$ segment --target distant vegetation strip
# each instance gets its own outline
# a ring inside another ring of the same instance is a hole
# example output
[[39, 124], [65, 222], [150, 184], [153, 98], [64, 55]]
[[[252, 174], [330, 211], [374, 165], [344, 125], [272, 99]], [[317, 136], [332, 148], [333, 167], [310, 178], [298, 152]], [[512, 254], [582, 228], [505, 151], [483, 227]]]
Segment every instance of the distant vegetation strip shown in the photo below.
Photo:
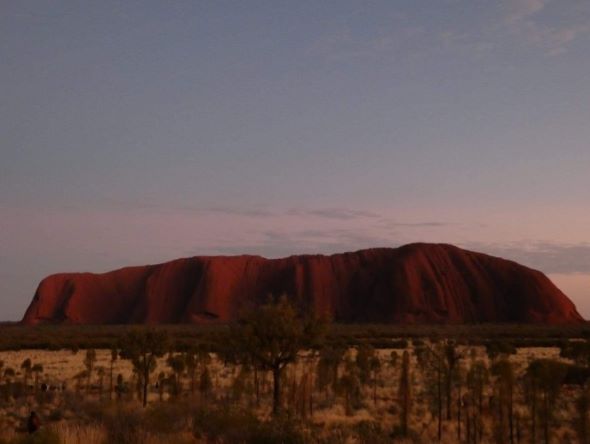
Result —
[[[366, 324], [331, 324], [326, 341], [354, 346], [364, 342], [378, 348], [406, 348], [409, 340], [416, 340], [428, 338], [448, 338], [467, 345], [485, 345], [491, 340], [501, 339], [517, 347], [541, 347], [560, 346], [564, 340], [590, 337], [590, 323], [571, 325], [492, 324], [464, 325], [388, 325]], [[167, 331], [176, 349], [181, 350], [198, 344], [208, 346], [211, 351], [215, 351], [220, 341], [229, 331], [229, 325], [158, 325], [154, 326], [136, 325], [49, 325], [28, 326], [8, 324], [0, 326], [0, 350], [39, 349], [55, 350], [68, 349], [109, 348], [130, 330], [153, 329]]]

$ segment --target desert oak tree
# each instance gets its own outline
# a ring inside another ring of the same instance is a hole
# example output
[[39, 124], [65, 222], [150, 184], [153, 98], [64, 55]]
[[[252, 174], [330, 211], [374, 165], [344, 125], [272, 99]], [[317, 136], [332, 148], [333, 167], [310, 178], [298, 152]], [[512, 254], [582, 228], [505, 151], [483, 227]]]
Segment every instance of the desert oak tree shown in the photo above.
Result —
[[281, 375], [284, 368], [289, 364], [295, 362], [300, 351], [315, 346], [324, 332], [325, 322], [313, 316], [301, 316], [284, 294], [276, 301], [271, 301], [244, 315], [232, 329], [228, 346], [235, 361], [253, 364], [272, 373], [273, 381], [273, 415], [281, 412]]

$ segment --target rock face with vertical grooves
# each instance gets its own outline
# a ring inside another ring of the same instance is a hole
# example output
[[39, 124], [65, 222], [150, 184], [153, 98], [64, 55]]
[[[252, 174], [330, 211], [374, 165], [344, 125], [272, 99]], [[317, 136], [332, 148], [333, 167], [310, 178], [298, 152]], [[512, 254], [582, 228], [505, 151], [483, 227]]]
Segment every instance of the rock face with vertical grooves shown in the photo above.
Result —
[[103, 274], [71, 273], [51, 275], [42, 281], [23, 319], [23, 324], [56, 323], [90, 324], [175, 323], [195, 323], [228, 322], [236, 319], [243, 310], [250, 309], [265, 301], [268, 295], [285, 293], [300, 306], [330, 315], [336, 322], [357, 323], [466, 323], [501, 322], [542, 323], [554, 324], [579, 322], [583, 320], [570, 300], [542, 273], [510, 261], [444, 244], [412, 244], [397, 248], [379, 248], [332, 255], [303, 255], [277, 259], [268, 259], [257, 256], [209, 256], [180, 259], [157, 265], [124, 268]]

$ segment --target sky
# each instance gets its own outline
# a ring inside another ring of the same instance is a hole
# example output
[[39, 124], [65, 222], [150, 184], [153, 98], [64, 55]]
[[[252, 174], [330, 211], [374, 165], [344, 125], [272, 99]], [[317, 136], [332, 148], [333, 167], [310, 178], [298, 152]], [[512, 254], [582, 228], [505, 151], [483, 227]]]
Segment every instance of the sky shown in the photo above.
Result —
[[156, 263], [185, 256], [246, 253], [274, 257], [303, 253], [334, 253], [372, 247], [393, 247], [412, 242], [445, 242], [515, 260], [544, 272], [575, 302], [583, 316], [590, 317], [590, 3], [586, 0], [547, 0], [223, 1], [52, 1], [4, 0], [0, 4], [0, 320], [20, 320], [42, 277], [62, 271], [106, 271], [128, 265]]

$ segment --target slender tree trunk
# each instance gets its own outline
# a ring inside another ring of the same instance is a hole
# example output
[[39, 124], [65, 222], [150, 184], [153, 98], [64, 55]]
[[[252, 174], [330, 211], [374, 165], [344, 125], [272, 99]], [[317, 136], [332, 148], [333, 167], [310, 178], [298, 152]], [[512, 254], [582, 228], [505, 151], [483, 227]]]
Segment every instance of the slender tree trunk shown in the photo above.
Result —
[[254, 382], [255, 388], [256, 402], [256, 406], [259, 407], [260, 405], [260, 391], [259, 384], [258, 369], [255, 365], [254, 368]]
[[313, 373], [310, 373], [309, 382], [309, 412], [310, 418], [313, 417], [313, 389], [314, 385]]
[[401, 432], [403, 436], [407, 436], [408, 432], [408, 426], [411, 404], [411, 398], [410, 387], [411, 383], [410, 362], [408, 351], [404, 351], [402, 361], [398, 392], [398, 397], [401, 404], [400, 420], [401, 424]]
[[299, 401], [301, 408], [301, 412], [303, 419], [307, 418], [308, 414], [308, 399], [310, 390], [309, 383], [309, 376], [306, 372], [302, 377], [302, 392], [300, 395], [300, 401]]
[[[296, 403], [297, 393], [298, 389], [297, 378], [295, 374], [293, 374], [292, 378], [291, 383], [287, 385], [288, 389], [290, 386], [290, 390], [288, 392], [288, 398], [287, 402], [289, 409], [297, 411], [296, 410]], [[292, 372], [295, 373], [295, 371]]]
[[506, 434], [506, 410], [504, 404], [503, 394], [500, 390], [497, 397], [498, 411], [500, 426], [500, 430], [502, 441], [505, 442]]
[[441, 441], [442, 437], [442, 390], [441, 371], [440, 367], [437, 371], [437, 393], [438, 397], [437, 401], [438, 405], [438, 441]]
[[451, 413], [452, 395], [452, 372], [450, 368], [449, 371], [447, 378], [446, 385], [446, 394], [447, 400], [446, 398], [447, 420], [451, 421], [452, 417]]
[[149, 380], [149, 371], [147, 368], [147, 364], [144, 372], [142, 384], [143, 384], [143, 407], [146, 407], [147, 403], [147, 396]]
[[533, 397], [531, 411], [531, 434], [532, 442], [536, 442], [536, 417], [537, 419], [536, 393], [533, 393]]
[[544, 440], [545, 444], [549, 444], [549, 410], [548, 399], [546, 393], [544, 393], [543, 396], [543, 420]]
[[513, 418], [514, 414], [513, 403], [513, 388], [509, 386], [509, 403], [508, 407], [509, 423], [509, 428], [510, 444], [514, 444], [514, 422]]
[[473, 406], [471, 403], [473, 400], [468, 397], [467, 400], [465, 407], [465, 432], [467, 435], [467, 444], [471, 444], [471, 429], [473, 421]]
[[190, 384], [191, 388], [191, 397], [195, 396], [194, 395], [195, 389], [196, 369], [194, 367], [191, 371], [191, 380]]
[[281, 368], [278, 366], [272, 369], [273, 379], [273, 415], [278, 415], [281, 410]]
[[111, 359], [110, 369], [110, 373], [109, 392], [109, 400], [113, 399], [112, 398], [113, 386], [113, 362]]
[[351, 416], [352, 414], [351, 404], [350, 400], [350, 396], [351, 396], [349, 391], [347, 388], [345, 395], [345, 411], [347, 416]]
[[339, 381], [338, 369], [339, 365], [335, 364], [332, 369], [332, 382], [331, 386], [332, 392], [334, 398], [337, 391], [338, 379]]
[[377, 381], [376, 374], [374, 375], [373, 386], [373, 396], [374, 404], [376, 407], [377, 403]]
[[181, 391], [183, 390], [181, 378], [182, 377], [182, 373], [178, 372], [176, 375], [175, 382], [176, 380], [176, 396], [179, 397], [180, 397]]
[[478, 384], [478, 409], [477, 430], [476, 441], [479, 442], [483, 439], [483, 426], [482, 422], [483, 410], [483, 386]]
[[459, 389], [457, 401], [457, 431], [458, 441], [460, 444], [461, 440], [461, 391], [459, 387]]

